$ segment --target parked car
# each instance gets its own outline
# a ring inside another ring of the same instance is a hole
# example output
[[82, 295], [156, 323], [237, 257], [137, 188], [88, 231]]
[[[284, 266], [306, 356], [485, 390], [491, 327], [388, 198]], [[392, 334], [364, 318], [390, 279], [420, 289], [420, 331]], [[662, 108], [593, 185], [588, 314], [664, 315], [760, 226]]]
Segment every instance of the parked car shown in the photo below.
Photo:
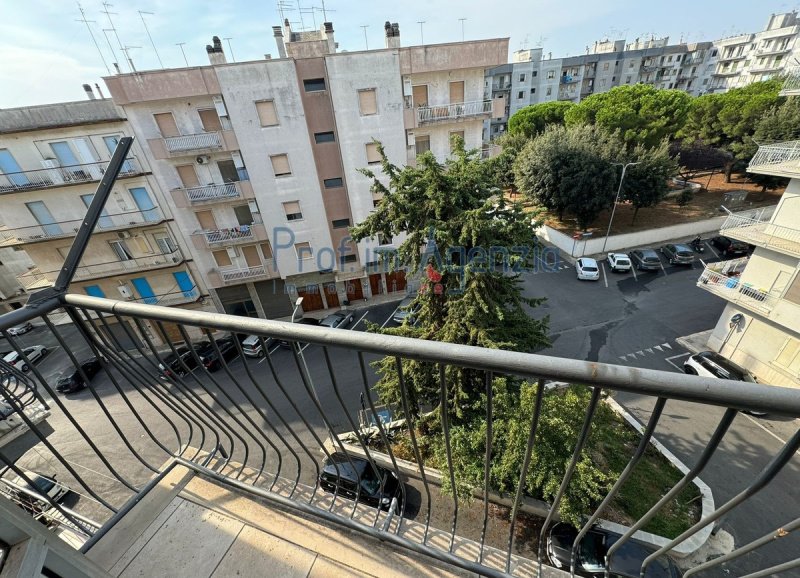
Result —
[[608, 260], [609, 266], [612, 272], [626, 272], [631, 270], [631, 262], [627, 254], [621, 253], [608, 253]]
[[[245, 356], [252, 357], [262, 357], [267, 353], [262, 346], [262, 339], [257, 335], [248, 335], [242, 342], [242, 348]], [[274, 339], [269, 337], [264, 337], [263, 340], [267, 350], [271, 347], [274, 342]]]
[[667, 244], [661, 247], [661, 253], [666, 256], [667, 259], [670, 264], [691, 265], [694, 261], [694, 251], [689, 246], [681, 244]]
[[[684, 372], [691, 375], [697, 375], [709, 377], [754, 383], [757, 383], [755, 376], [749, 371], [732, 361], [713, 351], [703, 351], [689, 357], [684, 363]], [[749, 411], [752, 415], [765, 415], [765, 412]]]
[[388, 510], [394, 497], [398, 500], [396, 513], [401, 510], [402, 503], [401, 482], [393, 472], [380, 466], [373, 467], [366, 459], [342, 453], [334, 453], [324, 460], [318, 481], [321, 488], [325, 491], [332, 493], [337, 492], [339, 496], [359, 501], [374, 507], [379, 507], [384, 510]]
[[25, 361], [21, 355], [15, 351], [10, 352], [4, 356], [3, 360], [22, 372], [27, 372], [30, 368], [28, 362], [35, 363], [41, 360], [47, 353], [46, 347], [39, 345], [35, 345], [22, 350], [29, 361]]
[[[76, 367], [63, 371], [56, 381], [56, 391], [66, 394], [75, 392], [84, 389], [87, 385]], [[101, 370], [101, 365], [100, 360], [96, 357], [92, 357], [80, 362], [80, 366], [87, 379], [90, 380]]]
[[399, 324], [403, 324], [408, 318], [410, 323], [414, 323], [415, 314], [419, 311], [419, 306], [414, 304], [417, 295], [412, 295], [404, 298], [400, 303], [392, 316], [392, 320]]
[[[576, 574], [583, 576], [602, 576], [605, 572], [604, 565], [605, 557], [610, 547], [620, 539], [621, 535], [594, 526], [582, 540], [576, 556]], [[612, 558], [609, 570], [611, 575], [623, 578], [639, 578], [641, 565], [645, 558], [655, 552], [657, 548], [631, 539], [622, 545]], [[569, 571], [571, 560], [571, 550], [578, 533], [577, 529], [565, 523], [558, 523], [551, 529], [546, 542], [547, 556], [554, 567]], [[648, 565], [644, 578], [680, 578], [682, 573], [675, 563], [668, 556], [661, 556]]]
[[577, 260], [576, 264], [577, 280], [590, 280], [597, 281], [600, 277], [599, 267], [597, 262], [593, 259], [584, 257]]
[[204, 349], [196, 349], [203, 365], [208, 371], [213, 372], [217, 371], [222, 368], [222, 361], [228, 362], [238, 357], [239, 353], [237, 346], [232, 337], [216, 339], [215, 341], [217, 349], [210, 341]]
[[719, 250], [721, 254], [725, 256], [746, 255], [749, 250], [749, 246], [745, 243], [722, 235], [713, 237], [710, 241], [711, 245]]
[[645, 248], [632, 251], [628, 254], [633, 265], [639, 270], [648, 270], [653, 271], [661, 268], [661, 261], [656, 251], [650, 248]]
[[[320, 324], [319, 320], [312, 318], [301, 318], [294, 323], [298, 323], [313, 326], [319, 326]], [[291, 348], [291, 341], [281, 339], [279, 342], [280, 346], [284, 348]]]
[[10, 492], [15, 493], [20, 502], [28, 506], [36, 513], [49, 509], [50, 505], [44, 496], [50, 497], [54, 503], [59, 503], [70, 492], [69, 488], [55, 480], [55, 475], [49, 477], [41, 473], [23, 470], [24, 474], [33, 484], [28, 484], [22, 477], [16, 476], [11, 480], [3, 478], [0, 479], [8, 488]]
[[9, 335], [16, 336], [24, 334], [34, 329], [34, 327], [31, 322], [25, 322], [25, 323], [12, 327], [7, 330]]
[[354, 313], [347, 311], [338, 311], [327, 316], [320, 321], [319, 325], [324, 327], [333, 328], [347, 327], [354, 321]]
[[[194, 370], [197, 366], [197, 361], [191, 350], [186, 345], [176, 347], [177, 354], [172, 352], [164, 358], [164, 362], [159, 364], [159, 368], [165, 377], [170, 377], [175, 376], [182, 377]], [[195, 352], [204, 350], [210, 345], [210, 341], [204, 340], [194, 344], [194, 348]], [[184, 364], [188, 370], [184, 368]]]

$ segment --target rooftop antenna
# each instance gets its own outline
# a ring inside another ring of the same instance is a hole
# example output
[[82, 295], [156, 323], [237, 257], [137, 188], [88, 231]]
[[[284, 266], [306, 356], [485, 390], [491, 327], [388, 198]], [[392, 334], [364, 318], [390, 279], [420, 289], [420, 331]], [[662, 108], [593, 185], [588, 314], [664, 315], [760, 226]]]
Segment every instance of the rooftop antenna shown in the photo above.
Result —
[[107, 29], [103, 28], [102, 31], [107, 42], [109, 48], [114, 58], [115, 62], [114, 61], [115, 68], [118, 68], [119, 59], [109, 39], [108, 32], [111, 32], [111, 29]]
[[95, 23], [95, 21], [88, 21], [85, 17], [85, 13], [79, 1], [77, 4], [82, 18], [76, 21], [85, 23], [93, 42], [108, 73], [110, 76], [111, 71], [106, 61], [91, 29], [88, 23]]
[[363, 25], [359, 26], [363, 29], [364, 34], [366, 49], [367, 50], [369, 50], [368, 45], [367, 28], [370, 26], [368, 25]]
[[[543, 47], [544, 41], [545, 41], [549, 38], [542, 35], [540, 35], [539, 39], [536, 45], [536, 47], [541, 48]], [[526, 38], [526, 43], [527, 41], [527, 36]]]
[[300, 18], [301, 30], [305, 31], [305, 26], [303, 18], [303, 11], [301, 8], [300, 4], [300, 0], [297, 0], [297, 7], [299, 14]]
[[465, 24], [464, 24], [467, 19], [463, 17], [458, 19], [461, 23], [462, 41], [463, 43], [465, 40]]
[[187, 58], [183, 47], [186, 43], [184, 42], [180, 42], [182, 43], [176, 43], [177, 46], [179, 46], [183, 56], [186, 66], [187, 67], [189, 67], [188, 59]]
[[285, 20], [285, 12], [294, 10], [291, 3], [285, 0], [279, 0], [277, 3], [277, 7], [281, 21], [281, 25]]
[[154, 15], [154, 13], [139, 10], [138, 12], [142, 21], [148, 37], [150, 41], [159, 63], [162, 69], [164, 69], [164, 66], [150, 32], [143, 15]]
[[315, 11], [313, 7], [309, 8], [305, 9], [301, 8], [300, 11], [302, 13], [311, 14], [312, 18], [313, 28], [316, 29], [316, 24]]
[[134, 65], [132, 59], [129, 54], [129, 50], [133, 49], [137, 49], [142, 48], [139, 46], [131, 46], [127, 45], [121, 49], [124, 53], [129, 65], [132, 72], [137, 72]]
[[229, 49], [231, 56], [232, 61], [235, 62], [235, 57], [232, 49], [232, 45], [230, 41], [234, 38], [232, 37], [224, 37], [226, 38], [222, 38], [228, 43]]
[[100, 12], [106, 14], [110, 26], [110, 30], [114, 33], [116, 39], [119, 45], [120, 50], [125, 54], [125, 49], [122, 44], [112, 20], [111, 16], [112, 14], [116, 15], [118, 13], [109, 12], [108, 8], [114, 6], [107, 2], [103, 2], [102, 4], [105, 9]]
[[321, 0], [322, 9], [324, 21], [328, 21], [326, 8], [325, 5], [325, 1], [323, 0]]
[[421, 41], [421, 45], [424, 45], [424, 41], [423, 28], [424, 23], [426, 23], [426, 21], [417, 21], [417, 22], [420, 26]]

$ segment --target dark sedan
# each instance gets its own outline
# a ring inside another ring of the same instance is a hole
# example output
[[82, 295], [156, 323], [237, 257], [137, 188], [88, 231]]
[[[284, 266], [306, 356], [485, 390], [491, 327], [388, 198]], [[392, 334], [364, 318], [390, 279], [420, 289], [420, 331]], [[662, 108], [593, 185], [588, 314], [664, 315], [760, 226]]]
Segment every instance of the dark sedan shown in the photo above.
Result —
[[[171, 353], [164, 358], [164, 362], [159, 364], [159, 368], [165, 377], [170, 377], [175, 376], [182, 377], [193, 370], [197, 367], [197, 361], [193, 352], [186, 345], [175, 348], [176, 353]], [[194, 343], [194, 348], [195, 352], [203, 351], [210, 347], [210, 342], [206, 340]]]
[[239, 353], [233, 338], [222, 338], [215, 341], [217, 347], [210, 343], [203, 349], [197, 351], [205, 368], [211, 372], [218, 371], [222, 366], [221, 358], [226, 363], [238, 357]]
[[661, 261], [655, 250], [648, 248], [644, 249], [640, 249], [629, 252], [629, 256], [634, 267], [638, 270], [649, 270], [654, 271], [661, 268]]
[[379, 507], [384, 510], [388, 510], [394, 497], [398, 499], [397, 512], [401, 511], [401, 483], [395, 474], [389, 470], [376, 465], [374, 469], [368, 460], [358, 457], [341, 453], [334, 453], [323, 462], [318, 482], [323, 490], [331, 493], [335, 492], [339, 495], [350, 499], [354, 499], [374, 507]]
[[[620, 535], [594, 526], [582, 540], [577, 553], [575, 569], [577, 575], [592, 577], [604, 575], [604, 561], [609, 548], [620, 539]], [[611, 561], [610, 574], [622, 578], [639, 578], [641, 565], [644, 559], [658, 549], [630, 539], [617, 550]], [[578, 532], [574, 527], [564, 523], [559, 523], [552, 528], [547, 539], [547, 554], [551, 564], [557, 568], [570, 571], [571, 550]], [[662, 555], [647, 566], [645, 578], [679, 578], [683, 575], [680, 570], [670, 558]]]
[[710, 241], [711, 245], [718, 249], [722, 255], [726, 256], [745, 255], [749, 252], [749, 247], [746, 243], [721, 235], [712, 238]]
[[[313, 326], [319, 326], [320, 324], [319, 320], [312, 318], [302, 318], [295, 322], [298, 323]], [[280, 346], [286, 348], [290, 348], [291, 342], [287, 340], [280, 340], [279, 342]]]
[[[76, 392], [85, 388], [86, 384], [80, 372], [76, 367], [65, 371], [59, 376], [56, 382], [56, 391], [66, 394]], [[80, 367], [88, 380], [91, 380], [102, 368], [100, 361], [97, 357], [92, 357], [81, 362]]]
[[667, 259], [670, 264], [688, 265], [692, 265], [694, 261], [694, 252], [690, 247], [680, 244], [666, 244], [661, 248], [661, 252]]

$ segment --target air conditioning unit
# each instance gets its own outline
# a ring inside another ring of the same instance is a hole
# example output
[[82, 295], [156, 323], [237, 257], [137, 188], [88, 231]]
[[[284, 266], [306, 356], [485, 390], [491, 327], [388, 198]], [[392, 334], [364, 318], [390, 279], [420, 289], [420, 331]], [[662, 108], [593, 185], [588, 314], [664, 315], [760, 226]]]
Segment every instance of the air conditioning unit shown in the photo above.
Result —
[[121, 239], [126, 239], [131, 238], [131, 233], [127, 231], [123, 231], [118, 233], [118, 238]]
[[210, 156], [206, 155], [200, 155], [196, 157], [196, 160], [197, 164], [208, 164], [210, 161]]

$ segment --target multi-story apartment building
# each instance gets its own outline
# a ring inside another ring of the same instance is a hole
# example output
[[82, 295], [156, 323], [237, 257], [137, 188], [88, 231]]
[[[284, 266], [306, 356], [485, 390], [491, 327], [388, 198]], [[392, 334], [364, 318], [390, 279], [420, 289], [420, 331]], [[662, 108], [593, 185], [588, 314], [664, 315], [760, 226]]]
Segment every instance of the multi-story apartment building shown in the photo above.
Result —
[[[35, 266], [16, 278], [29, 293], [53, 284], [119, 139], [132, 131], [120, 109], [107, 99], [92, 99], [86, 101], [0, 110], [0, 212], [3, 224], [0, 230], [1, 247], [25, 251]], [[206, 293], [202, 281], [195, 273], [188, 253], [173, 228], [171, 208], [164, 200], [141, 147], [135, 142], [130, 155], [123, 165], [119, 177], [75, 276], [71, 291], [151, 304], [176, 305], [203, 308], [199, 302]], [[127, 341], [121, 328], [117, 334]]]
[[392, 244], [392, 239], [368, 239], [356, 245], [349, 237], [348, 228], [364, 219], [379, 200], [372, 191], [372, 180], [358, 171], [381, 162], [375, 141], [381, 141], [390, 160], [399, 165], [414, 163], [417, 155], [429, 150], [442, 162], [451, 154], [450, 138], [458, 133], [469, 148], [481, 147], [483, 120], [504, 114], [504, 98], [484, 98], [484, 71], [506, 59], [508, 39], [421, 46], [401, 47], [398, 25], [387, 23], [385, 49], [337, 53], [332, 23], [326, 23], [317, 31], [293, 32], [288, 22], [273, 28], [279, 58], [229, 64], [218, 38], [208, 48], [209, 66], [121, 74], [105, 79], [114, 100], [126, 113], [162, 189], [169, 192], [176, 224], [191, 242], [199, 270], [220, 310], [232, 313], [274, 318], [290, 315], [295, 298], [302, 295], [304, 311], [323, 309], [406, 287], [403, 274], [378, 271], [378, 249]]
[[[722, 227], [722, 234], [755, 246], [751, 257], [724, 261], [707, 266], [697, 285], [727, 300], [726, 307], [708, 341], [708, 346], [752, 371], [761, 382], [800, 388], [800, 147], [797, 142], [762, 145], [751, 161], [747, 171], [762, 174], [791, 178], [790, 182], [774, 211], [730, 215]], [[800, 92], [796, 80], [784, 88], [784, 94], [798, 96]]]

